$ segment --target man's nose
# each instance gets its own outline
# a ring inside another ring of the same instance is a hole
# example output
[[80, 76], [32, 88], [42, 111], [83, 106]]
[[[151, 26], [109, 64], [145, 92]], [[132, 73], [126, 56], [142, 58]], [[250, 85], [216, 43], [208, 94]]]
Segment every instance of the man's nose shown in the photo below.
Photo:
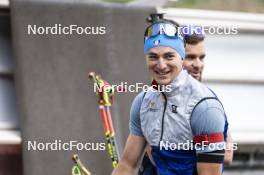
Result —
[[193, 63], [193, 66], [200, 69], [201, 68], [203, 67], [203, 62], [198, 58], [196, 58]]
[[163, 58], [159, 58], [158, 61], [157, 65], [159, 69], [165, 69], [167, 66], [166, 62]]

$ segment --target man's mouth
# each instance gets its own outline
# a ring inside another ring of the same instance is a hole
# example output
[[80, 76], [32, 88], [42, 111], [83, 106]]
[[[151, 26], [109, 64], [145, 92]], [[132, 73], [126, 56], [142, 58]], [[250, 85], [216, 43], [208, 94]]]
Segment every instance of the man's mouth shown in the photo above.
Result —
[[159, 71], [155, 71], [156, 74], [160, 76], [164, 76], [170, 73], [170, 71], [161, 71], [163, 72]]
[[200, 77], [200, 72], [191, 72], [191, 75], [196, 78], [199, 77]]

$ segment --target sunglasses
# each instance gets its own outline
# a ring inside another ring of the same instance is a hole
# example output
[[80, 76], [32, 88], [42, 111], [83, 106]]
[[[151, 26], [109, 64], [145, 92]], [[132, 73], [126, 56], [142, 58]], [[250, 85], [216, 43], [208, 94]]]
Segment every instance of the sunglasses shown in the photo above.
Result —
[[163, 22], [157, 22], [152, 24], [146, 28], [144, 38], [146, 39], [150, 37], [153, 37], [158, 35], [165, 34], [167, 36], [171, 37], [175, 37], [177, 36], [183, 39], [183, 34], [180, 29], [173, 24], [168, 22]]

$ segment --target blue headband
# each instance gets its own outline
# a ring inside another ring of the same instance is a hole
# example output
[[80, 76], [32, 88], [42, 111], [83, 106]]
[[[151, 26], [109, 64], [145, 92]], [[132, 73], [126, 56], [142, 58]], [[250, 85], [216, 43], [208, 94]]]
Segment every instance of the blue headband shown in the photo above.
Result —
[[179, 37], [175, 36], [176, 37], [170, 37], [163, 34], [162, 35], [158, 35], [153, 37], [150, 37], [145, 39], [144, 48], [144, 53], [147, 54], [148, 50], [154, 47], [161, 46], [169, 47], [177, 51], [177, 52], [182, 58], [183, 60], [185, 57], [185, 51], [184, 44], [183, 40]]

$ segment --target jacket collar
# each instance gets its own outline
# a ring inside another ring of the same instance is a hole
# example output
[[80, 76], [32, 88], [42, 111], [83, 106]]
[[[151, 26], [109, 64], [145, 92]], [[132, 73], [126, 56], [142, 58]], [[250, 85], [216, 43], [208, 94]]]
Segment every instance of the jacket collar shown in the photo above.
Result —
[[[175, 95], [181, 91], [184, 86], [188, 76], [188, 74], [186, 70], [181, 70], [181, 72], [179, 74], [170, 84], [166, 85], [167, 88], [166, 89], [167, 91], [162, 92], [168, 97], [174, 96]], [[157, 90], [158, 90], [158, 84], [154, 79], [152, 82], [152, 87]], [[171, 87], [168, 87], [169, 86]]]

